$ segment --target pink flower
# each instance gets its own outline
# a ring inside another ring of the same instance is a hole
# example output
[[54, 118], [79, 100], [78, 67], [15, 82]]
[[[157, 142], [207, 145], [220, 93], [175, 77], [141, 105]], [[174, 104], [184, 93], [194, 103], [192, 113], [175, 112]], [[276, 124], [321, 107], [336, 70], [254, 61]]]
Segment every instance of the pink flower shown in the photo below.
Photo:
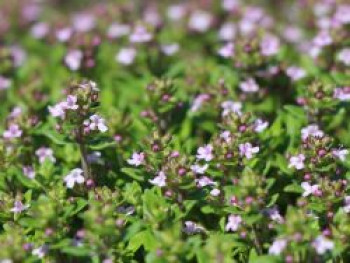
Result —
[[241, 156], [245, 156], [248, 159], [254, 158], [253, 157], [254, 154], [259, 152], [259, 147], [253, 147], [251, 143], [243, 143], [245, 144], [240, 144], [239, 147], [240, 154]]
[[177, 5], [173, 5], [169, 6], [168, 10], [167, 11], [167, 16], [168, 16], [170, 20], [177, 21], [184, 17], [185, 13], [186, 15], [186, 10], [184, 5], [180, 4], [175, 4]]
[[292, 156], [289, 161], [289, 166], [288, 166], [289, 168], [293, 167], [297, 169], [298, 170], [300, 170], [304, 168], [305, 167], [304, 163], [305, 157], [303, 154], [299, 154], [295, 156]]
[[241, 102], [225, 101], [221, 103], [222, 110], [223, 108], [222, 116], [226, 116], [230, 114], [231, 113], [235, 113], [239, 115], [243, 114], [242, 113], [241, 111], [242, 107], [242, 103]]
[[199, 10], [197, 10], [192, 13], [190, 17], [188, 27], [192, 30], [202, 33], [206, 32], [210, 27], [212, 23], [213, 18], [211, 14], [207, 12]]
[[144, 164], [145, 158], [145, 154], [142, 152], [139, 153], [135, 152], [133, 153], [131, 158], [127, 160], [127, 163], [131, 165], [136, 166], [136, 167], [141, 165]]
[[345, 206], [344, 205], [343, 209], [345, 213], [350, 213], [350, 196], [346, 196], [344, 200]]
[[222, 0], [222, 8], [226, 11], [231, 11], [237, 8], [241, 5], [241, 0]]
[[255, 80], [252, 78], [250, 78], [240, 83], [240, 88], [243, 92], [248, 93], [254, 93], [258, 91], [259, 89], [259, 87]]
[[90, 117], [89, 119], [84, 121], [84, 125], [88, 127], [91, 130], [97, 130], [103, 133], [107, 131], [108, 129], [108, 128], [105, 123], [105, 120], [100, 116], [96, 114], [95, 114], [91, 116]]
[[162, 187], [166, 186], [166, 176], [164, 172], [162, 171], [160, 171], [156, 177], [151, 180], [149, 180], [150, 183], [157, 186]]
[[153, 37], [153, 35], [147, 31], [146, 27], [145, 27], [141, 25], [137, 25], [134, 29], [131, 35], [130, 35], [129, 39], [131, 43], [143, 43], [151, 41]]
[[83, 57], [83, 54], [81, 50], [75, 49], [68, 51], [68, 52], [64, 58], [64, 61], [68, 68], [73, 71], [80, 69]]
[[228, 22], [227, 22], [220, 27], [218, 35], [220, 40], [227, 41], [231, 41], [235, 38], [236, 34], [236, 27], [234, 23]]
[[11, 80], [0, 75], [0, 92], [1, 90], [5, 90], [9, 88], [10, 88], [11, 84]]
[[198, 158], [196, 159], [202, 159], [206, 161], [210, 161], [214, 158], [213, 153], [212, 154], [213, 149], [212, 145], [209, 144], [202, 147], [198, 148], [196, 157]]
[[161, 45], [161, 50], [165, 55], [169, 56], [173, 55], [179, 51], [179, 44], [177, 43], [173, 43], [171, 44]]
[[77, 102], [77, 96], [73, 95], [68, 95], [65, 102], [63, 104], [63, 108], [65, 109], [76, 110], [80, 107], [76, 104]]
[[350, 100], [350, 87], [345, 87], [343, 88], [337, 88], [334, 90], [333, 97], [340, 100], [341, 101], [346, 101]]
[[234, 232], [237, 231], [242, 222], [242, 220], [241, 216], [237, 215], [237, 216], [235, 215], [231, 215], [228, 217], [228, 221], [225, 228], [226, 231], [230, 231]]
[[3, 134], [3, 137], [6, 139], [12, 139], [21, 137], [22, 133], [22, 131], [17, 124], [10, 124], [8, 130], [5, 130]]
[[47, 254], [49, 249], [48, 245], [43, 245], [37, 248], [32, 250], [32, 255], [39, 257], [37, 258], [42, 258]]
[[283, 239], [276, 239], [272, 244], [269, 249], [269, 254], [276, 255], [280, 255], [286, 247], [287, 245], [287, 240]]
[[58, 41], [63, 43], [68, 41], [71, 37], [73, 35], [73, 31], [72, 28], [69, 27], [65, 27], [65, 28], [58, 29], [55, 33], [56, 38]]
[[275, 36], [268, 34], [264, 36], [260, 44], [260, 51], [263, 56], [269, 56], [276, 55], [279, 51], [280, 47], [280, 43], [279, 39]]
[[35, 172], [32, 166], [23, 166], [22, 170], [24, 175], [30, 179], [34, 179], [35, 177]]
[[208, 94], [199, 94], [194, 100], [190, 110], [193, 112], [198, 111], [199, 109], [202, 105], [202, 104], [210, 99], [210, 95]]
[[29, 205], [22, 205], [24, 204], [20, 201], [16, 201], [15, 200], [14, 205], [13, 209], [12, 207], [10, 211], [14, 213], [20, 213], [27, 209], [28, 209]]
[[46, 159], [53, 163], [57, 162], [53, 155], [53, 150], [50, 148], [44, 147], [40, 147], [42, 148], [37, 149], [35, 153], [39, 159], [40, 164], [41, 163], [45, 162]]
[[218, 50], [218, 54], [222, 57], [225, 58], [229, 58], [234, 56], [234, 44], [230, 42], [226, 44]]
[[341, 4], [343, 5], [338, 5], [338, 6], [334, 15], [335, 20], [336, 20], [343, 24], [347, 24], [350, 23], [350, 5], [346, 4]]
[[78, 32], [87, 32], [91, 30], [95, 27], [96, 23], [96, 19], [92, 14], [86, 13], [81, 13], [74, 15], [74, 16], [72, 20], [72, 25], [74, 29]]
[[329, 32], [325, 31], [320, 31], [317, 36], [313, 39], [313, 43], [318, 47], [322, 47], [327, 46], [333, 43], [332, 37], [330, 36]]
[[302, 187], [304, 191], [302, 195], [304, 197], [306, 197], [310, 195], [313, 195], [319, 192], [319, 186], [317, 184], [313, 185], [311, 185], [307, 182], [302, 182], [301, 184], [301, 188]]
[[334, 149], [332, 152], [333, 156], [334, 156], [340, 159], [341, 161], [345, 161], [347, 154], [348, 156], [349, 151], [346, 149]]
[[322, 137], [324, 136], [324, 132], [319, 129], [318, 125], [314, 124], [306, 127], [302, 128], [301, 133], [302, 140], [305, 140], [311, 136], [316, 138], [318, 137]]
[[136, 56], [136, 49], [129, 47], [131, 48], [121, 48], [116, 57], [117, 62], [118, 62], [124, 65], [130, 65], [133, 63]]
[[337, 57], [339, 61], [343, 62], [345, 65], [350, 66], [350, 48], [345, 48], [343, 49], [339, 52]]
[[75, 184], [80, 184], [84, 183], [85, 179], [83, 175], [83, 170], [79, 168], [76, 168], [71, 171], [70, 172], [69, 174], [64, 177], [64, 181], [66, 184], [67, 188], [73, 188]]
[[221, 192], [219, 189], [215, 188], [210, 191], [210, 195], [214, 196], [215, 197], [219, 196]]
[[205, 172], [208, 168], [209, 167], [208, 164], [206, 164], [202, 166], [198, 164], [195, 164], [191, 166], [191, 169], [194, 173], [199, 174], [204, 174]]
[[48, 24], [47, 24], [43, 22], [39, 22], [39, 23], [34, 24], [31, 29], [31, 34], [34, 38], [39, 39], [41, 39], [45, 37], [49, 32], [49, 28]]
[[53, 106], [48, 106], [48, 109], [50, 113], [53, 117], [58, 117], [62, 119], [66, 118], [65, 117], [65, 102], [61, 102]]
[[327, 239], [324, 236], [320, 235], [312, 242], [312, 245], [315, 249], [317, 253], [317, 254], [322, 255], [329, 250], [332, 250], [334, 247], [334, 242]]
[[268, 126], [269, 123], [266, 121], [260, 120], [262, 119], [257, 119], [254, 124], [254, 131], [258, 133], [260, 133], [264, 131]]
[[226, 143], [230, 143], [232, 140], [231, 134], [230, 131], [224, 131], [220, 134], [220, 138], [224, 140]]
[[204, 228], [195, 223], [196, 222], [190, 221], [185, 221], [184, 233], [185, 232], [187, 234], [194, 234], [204, 231]]
[[306, 75], [306, 71], [301, 68], [294, 66], [290, 66], [292, 67], [288, 67], [286, 71], [287, 76], [291, 78], [294, 81], [296, 81], [305, 77]]
[[208, 177], [207, 176], [204, 176], [200, 177], [201, 178], [195, 180], [197, 184], [198, 187], [201, 188], [206, 186], [215, 185], [216, 185], [216, 183]]
[[129, 34], [131, 30], [130, 26], [126, 24], [112, 23], [109, 27], [107, 31], [107, 36], [112, 39], [119, 38], [121, 37]]

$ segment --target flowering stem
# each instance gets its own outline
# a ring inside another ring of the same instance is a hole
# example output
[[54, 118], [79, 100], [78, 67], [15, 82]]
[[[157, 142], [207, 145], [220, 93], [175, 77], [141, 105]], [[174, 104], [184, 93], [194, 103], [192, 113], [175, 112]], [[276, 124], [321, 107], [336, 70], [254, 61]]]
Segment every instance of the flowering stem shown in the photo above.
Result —
[[82, 168], [84, 172], [85, 179], [91, 178], [90, 170], [89, 167], [87, 159], [87, 153], [86, 148], [84, 144], [85, 143], [79, 143], [79, 145], [81, 156], [81, 162]]

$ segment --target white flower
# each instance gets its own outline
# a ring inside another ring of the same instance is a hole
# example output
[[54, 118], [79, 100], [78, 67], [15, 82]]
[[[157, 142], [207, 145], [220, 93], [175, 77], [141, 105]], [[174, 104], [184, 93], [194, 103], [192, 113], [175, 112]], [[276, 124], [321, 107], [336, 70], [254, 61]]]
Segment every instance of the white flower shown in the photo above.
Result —
[[191, 166], [191, 170], [195, 173], [198, 174], [204, 174], [208, 167], [209, 167], [208, 164], [206, 164], [202, 166], [198, 164], [195, 164]]
[[67, 188], [73, 188], [75, 184], [80, 184], [84, 183], [85, 179], [83, 175], [83, 170], [79, 168], [74, 168], [66, 177], [65, 175], [64, 181], [66, 184]]
[[226, 231], [230, 231], [234, 232], [237, 231], [242, 221], [242, 220], [241, 216], [237, 215], [238, 216], [234, 215], [230, 215], [228, 218], [228, 221], [225, 228]]
[[304, 191], [302, 195], [303, 197], [307, 197], [308, 196], [314, 194], [319, 191], [319, 186], [317, 184], [313, 185], [311, 185], [307, 182], [302, 182], [301, 184], [301, 188], [302, 187]]
[[287, 245], [287, 240], [283, 239], [276, 239], [270, 247], [269, 250], [269, 254], [276, 255], [280, 255]]
[[95, 114], [91, 116], [90, 116], [89, 120], [88, 120], [83, 123], [91, 129], [89, 130], [99, 130], [99, 131], [104, 133], [105, 132], [109, 129], [108, 128], [105, 123], [105, 120], [100, 116], [96, 114]]
[[254, 158], [253, 157], [254, 154], [259, 152], [259, 147], [253, 147], [251, 143], [243, 143], [245, 144], [240, 144], [239, 147], [240, 154], [241, 156], [245, 156], [248, 159]]
[[225, 116], [229, 114], [230, 113], [235, 113], [239, 115], [243, 114], [242, 113], [241, 111], [242, 107], [242, 103], [241, 102], [225, 101], [221, 103], [222, 110], [223, 108], [222, 116]]
[[341, 160], [341, 161], [345, 161], [347, 154], [348, 156], [349, 151], [346, 149], [336, 149], [332, 151], [333, 155]]
[[139, 153], [135, 152], [133, 153], [131, 158], [127, 160], [127, 163], [131, 165], [136, 166], [136, 167], [139, 166], [144, 163], [145, 159], [145, 154], [142, 152]]
[[189, 28], [195, 31], [203, 33], [204, 32], [208, 30], [211, 25], [213, 19], [211, 14], [207, 12], [198, 10], [191, 14], [189, 21]]
[[320, 137], [324, 136], [324, 132], [323, 131], [319, 129], [318, 125], [317, 125], [313, 124], [315, 125], [310, 125], [306, 127], [302, 128], [301, 133], [302, 140], [306, 140], [309, 136], [316, 137]]
[[344, 200], [345, 206], [344, 205], [343, 209], [345, 213], [350, 213], [350, 196], [346, 196]]
[[255, 80], [252, 78], [250, 78], [245, 81], [241, 82], [239, 86], [242, 91], [246, 93], [254, 93], [258, 91], [259, 89], [259, 87]]
[[202, 159], [206, 161], [210, 161], [214, 158], [213, 153], [212, 154], [213, 149], [212, 145], [209, 144], [202, 147], [198, 148], [196, 157], [198, 158], [196, 159]]
[[169, 44], [161, 45], [161, 50], [165, 55], [169, 56], [173, 55], [178, 52], [180, 47], [178, 43], [171, 43], [173, 44]]
[[156, 185], [160, 187], [162, 187], [166, 186], [166, 176], [164, 172], [162, 171], [160, 171], [156, 177], [153, 179], [148, 181], [152, 184], [155, 185]]
[[325, 253], [326, 251], [331, 250], [334, 248], [334, 242], [327, 239], [324, 236], [320, 235], [313, 241], [312, 245], [315, 249], [318, 254], [321, 255]]
[[304, 163], [305, 157], [303, 154], [299, 154], [295, 156], [292, 156], [289, 161], [289, 166], [288, 166], [289, 168], [293, 167], [297, 169], [298, 170], [300, 170], [304, 168], [305, 167]]
[[116, 56], [116, 61], [124, 65], [130, 65], [133, 63], [136, 56], [136, 49], [132, 48], [122, 48], [118, 53]]

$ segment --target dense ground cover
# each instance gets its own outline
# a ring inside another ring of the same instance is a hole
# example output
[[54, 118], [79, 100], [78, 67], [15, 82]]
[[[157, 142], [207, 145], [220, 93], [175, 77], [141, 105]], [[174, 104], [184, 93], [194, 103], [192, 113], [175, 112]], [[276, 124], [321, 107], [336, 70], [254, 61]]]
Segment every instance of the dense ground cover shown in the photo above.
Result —
[[345, 0], [253, 1], [234, 0], [160, 1], [62, 1], [11, 0], [0, 3], [0, 262], [231, 262], [350, 262], [350, 159], [348, 154], [350, 145], [350, 6]]

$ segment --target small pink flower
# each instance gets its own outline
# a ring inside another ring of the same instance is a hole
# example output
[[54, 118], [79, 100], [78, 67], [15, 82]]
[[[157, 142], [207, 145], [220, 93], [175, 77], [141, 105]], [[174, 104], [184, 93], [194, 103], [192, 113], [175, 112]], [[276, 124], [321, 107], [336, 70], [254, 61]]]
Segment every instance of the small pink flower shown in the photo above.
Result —
[[350, 196], [346, 196], [344, 200], [345, 206], [344, 205], [343, 209], [345, 213], [350, 213]]
[[211, 14], [207, 12], [199, 10], [197, 10], [192, 13], [190, 17], [188, 27], [192, 30], [202, 33], [206, 32], [210, 27], [212, 23], [213, 18]]
[[341, 161], [345, 161], [347, 154], [348, 156], [349, 151], [346, 149], [334, 149], [332, 152], [333, 156], [334, 156], [341, 160]]
[[315, 193], [319, 192], [319, 186], [317, 184], [313, 185], [311, 185], [307, 182], [303, 182], [301, 183], [301, 187], [302, 187], [304, 191], [302, 195], [304, 197], [306, 197], [310, 195], [314, 195]]
[[88, 127], [91, 130], [97, 130], [103, 133], [107, 131], [108, 129], [108, 128], [105, 123], [105, 120], [100, 116], [96, 114], [95, 114], [91, 116], [90, 117], [89, 119], [84, 121], [84, 125]]
[[117, 62], [124, 65], [130, 65], [133, 63], [136, 56], [136, 49], [129, 47], [131, 48], [122, 48], [118, 53], [116, 57]]
[[65, 117], [65, 102], [60, 102], [53, 106], [48, 106], [48, 109], [50, 113], [53, 117], [58, 117], [62, 119], [66, 118]]
[[0, 92], [1, 90], [5, 90], [9, 88], [10, 88], [11, 84], [11, 80], [0, 75]]
[[141, 25], [137, 25], [134, 29], [132, 33], [129, 38], [130, 42], [133, 43], [143, 43], [148, 42], [152, 40], [153, 36], [150, 32], [147, 31], [146, 27], [145, 27]]
[[80, 184], [84, 183], [85, 179], [83, 175], [83, 170], [79, 168], [76, 168], [71, 171], [70, 172], [69, 174], [64, 177], [64, 181], [66, 184], [67, 188], [73, 188], [75, 184]]
[[299, 155], [293, 156], [291, 157], [289, 161], [289, 166], [288, 166], [289, 168], [294, 167], [295, 169], [300, 170], [304, 168], [305, 167], [304, 163], [305, 157], [303, 154], [297, 154]]
[[34, 179], [35, 177], [35, 172], [32, 166], [23, 166], [22, 170], [24, 175], [30, 179]]
[[191, 169], [194, 173], [199, 174], [204, 174], [207, 169], [208, 169], [209, 165], [207, 164], [206, 164], [202, 166], [198, 164], [195, 164], [191, 166]]
[[241, 90], [246, 93], [254, 93], [258, 91], [259, 89], [259, 87], [255, 80], [252, 78], [250, 78], [240, 83], [240, 85], [239, 85]]
[[31, 34], [34, 38], [39, 39], [41, 39], [45, 37], [49, 32], [49, 28], [48, 24], [43, 22], [39, 22], [39, 23], [33, 25], [31, 29]]
[[236, 35], [236, 27], [234, 23], [228, 22], [227, 22], [220, 27], [218, 35], [220, 40], [226, 41], [230, 41], [234, 40], [234, 39]]
[[318, 125], [314, 124], [306, 127], [302, 128], [301, 133], [302, 140], [305, 140], [311, 136], [317, 138], [325, 136], [323, 131], [319, 129]]
[[68, 27], [63, 28], [59, 29], [55, 32], [56, 39], [60, 42], [64, 43], [68, 41], [71, 37], [73, 35], [73, 31], [72, 28]]
[[248, 160], [249, 159], [253, 158], [253, 155], [259, 152], [259, 147], [253, 147], [251, 143], [243, 143], [245, 144], [240, 144], [239, 147], [240, 154], [241, 156], [245, 156]]
[[39, 257], [37, 258], [42, 258], [47, 254], [49, 249], [48, 245], [43, 245], [37, 248], [32, 250], [32, 255]]
[[76, 110], [80, 107], [77, 104], [77, 96], [73, 95], [68, 95], [66, 100], [63, 104], [64, 109]]
[[240, 7], [241, 3], [241, 0], [222, 0], [222, 8], [226, 11], [231, 11], [235, 9]]
[[10, 211], [14, 213], [20, 213], [27, 209], [28, 209], [29, 205], [22, 205], [24, 204], [20, 201], [16, 201], [15, 200], [14, 205], [13, 209], [12, 207]]
[[36, 153], [37, 157], [39, 158], [39, 162], [42, 163], [47, 159], [48, 160], [53, 163], [57, 162], [56, 161], [55, 157], [53, 155], [53, 150], [50, 148], [44, 147], [40, 147], [42, 148], [37, 149], [35, 153]]
[[266, 121], [260, 120], [262, 119], [257, 119], [254, 124], [254, 131], [258, 133], [259, 133], [263, 132], [268, 126], [270, 124]]
[[328, 250], [332, 250], [334, 247], [334, 242], [327, 239], [322, 235], [319, 235], [312, 243], [312, 245], [315, 249], [317, 253], [317, 254], [322, 255], [328, 251]]
[[196, 222], [190, 221], [186, 221], [185, 224], [185, 226], [183, 231], [187, 234], [194, 234], [204, 231], [204, 228], [195, 223]]
[[230, 42], [226, 44], [218, 50], [218, 54], [222, 57], [225, 58], [229, 58], [234, 56], [234, 44]]
[[210, 95], [208, 94], [199, 94], [194, 100], [193, 102], [190, 110], [193, 112], [198, 111], [204, 102], [208, 101], [210, 99]]
[[107, 31], [107, 36], [112, 39], [121, 38], [119, 37], [125, 36], [129, 34], [131, 30], [130, 26], [126, 24], [112, 23], [109, 27]]
[[269, 56], [276, 55], [279, 51], [280, 47], [280, 43], [279, 39], [276, 36], [270, 35], [269, 34], [264, 36], [260, 44], [260, 51], [263, 56]]
[[269, 249], [269, 254], [276, 255], [280, 255], [286, 247], [287, 245], [287, 240], [283, 239], [276, 239], [272, 244]]
[[180, 47], [178, 43], [173, 43], [171, 44], [161, 45], [161, 50], [165, 55], [170, 56], [171, 56], [178, 52]]
[[222, 110], [223, 108], [222, 116], [226, 116], [230, 114], [231, 113], [235, 113], [239, 115], [243, 114], [242, 113], [241, 111], [242, 107], [242, 103], [241, 102], [225, 101], [221, 103]]
[[214, 158], [213, 153], [212, 154], [213, 149], [212, 145], [209, 144], [202, 147], [198, 148], [196, 157], [198, 158], [196, 159], [202, 159], [206, 161], [210, 161]]
[[204, 176], [200, 177], [201, 178], [195, 180], [197, 184], [198, 187], [201, 188], [206, 186], [215, 185], [216, 185], [216, 183], [208, 177], [207, 176]]
[[74, 29], [78, 32], [87, 32], [91, 30], [95, 27], [96, 23], [96, 19], [92, 14], [86, 13], [79, 13], [74, 16], [72, 20], [72, 25]]
[[11, 139], [18, 138], [22, 136], [22, 131], [19, 127], [19, 125], [15, 124], [10, 124], [8, 130], [5, 130], [3, 134], [3, 137], [6, 139]]
[[219, 196], [221, 192], [219, 189], [215, 188], [210, 191], [210, 195], [214, 196], [215, 197]]
[[64, 61], [66, 65], [70, 70], [75, 71], [79, 70], [80, 69], [83, 57], [83, 54], [81, 50], [75, 49], [68, 51], [68, 52], [64, 58]]
[[242, 220], [241, 216], [237, 215], [231, 215], [228, 217], [228, 221], [226, 225], [225, 230], [229, 232], [230, 231], [234, 232], [237, 231], [242, 222]]
[[334, 90], [333, 97], [340, 100], [341, 101], [346, 101], [350, 100], [350, 87], [345, 87], [343, 88], [337, 88]]
[[164, 172], [162, 171], [160, 171], [156, 177], [151, 180], [149, 180], [150, 183], [157, 186], [162, 187], [166, 186], [166, 176]]
[[230, 143], [232, 140], [231, 134], [230, 131], [224, 131], [220, 134], [220, 138], [224, 140], [226, 143]]
[[345, 65], [350, 66], [350, 48], [345, 48], [343, 49], [339, 52], [337, 57], [339, 61], [343, 62]]
[[175, 4], [177, 5], [173, 5], [169, 6], [168, 10], [167, 11], [167, 16], [168, 16], [170, 20], [177, 21], [184, 17], [185, 13], [186, 15], [186, 10], [184, 5], [182, 4]]
[[333, 43], [332, 37], [330, 36], [329, 32], [325, 31], [320, 31], [316, 37], [313, 40], [314, 45], [315, 45], [322, 48], [322, 47], [327, 46]]
[[144, 164], [145, 158], [145, 154], [142, 152], [139, 153], [135, 152], [133, 153], [131, 158], [127, 160], [127, 163], [131, 165], [136, 166], [136, 167], [141, 165]]
[[288, 67], [286, 71], [287, 76], [291, 78], [293, 80], [291, 81], [296, 81], [305, 77], [306, 75], [306, 71], [301, 68], [294, 66], [290, 66], [292, 67]]

